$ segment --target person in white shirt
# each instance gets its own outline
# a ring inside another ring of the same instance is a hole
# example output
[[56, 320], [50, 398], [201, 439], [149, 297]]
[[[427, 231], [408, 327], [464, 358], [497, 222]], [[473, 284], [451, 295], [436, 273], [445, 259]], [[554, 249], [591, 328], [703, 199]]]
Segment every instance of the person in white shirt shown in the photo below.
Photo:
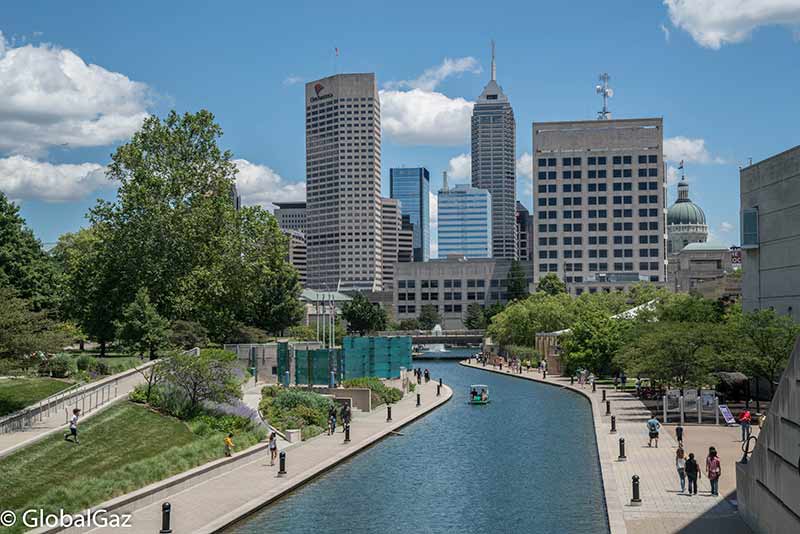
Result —
[[[65, 441], [72, 441], [79, 445], [77, 424], [80, 413], [80, 409], [76, 408], [73, 410], [73, 414], [70, 420], [69, 430], [71, 431], [64, 436]], [[71, 436], [73, 439], [69, 440]]]

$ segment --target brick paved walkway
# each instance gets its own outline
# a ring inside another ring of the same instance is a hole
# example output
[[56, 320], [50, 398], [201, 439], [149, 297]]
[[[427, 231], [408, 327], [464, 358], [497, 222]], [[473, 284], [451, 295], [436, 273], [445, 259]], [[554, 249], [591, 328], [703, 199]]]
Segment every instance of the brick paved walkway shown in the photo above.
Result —
[[[692, 425], [686, 425], [684, 445], [687, 453], [693, 452], [703, 468], [709, 446], [716, 446], [722, 460], [722, 475], [720, 485], [720, 497], [711, 496], [705, 472], [699, 483], [699, 495], [691, 497], [679, 493], [680, 485], [675, 466], [675, 454], [677, 443], [674, 438], [674, 425], [662, 426], [659, 448], [648, 448], [648, 433], [645, 422], [651, 414], [636, 397], [630, 394], [607, 389], [606, 394], [611, 403], [611, 413], [617, 417], [617, 434], [610, 434], [610, 417], [605, 416], [606, 408], [602, 400], [602, 387], [593, 394], [588, 384], [582, 390], [578, 385], [571, 386], [568, 378], [548, 376], [545, 382], [586, 393], [592, 403], [598, 439], [605, 441], [598, 443], [606, 497], [613, 534], [626, 532], [630, 534], [669, 534], [679, 532], [683, 534], [747, 534], [751, 532], [735, 509], [735, 463], [741, 456], [738, 428]], [[640, 476], [641, 506], [630, 506], [632, 475]], [[539, 371], [510, 374], [505, 366], [502, 373], [542, 382]], [[625, 438], [627, 461], [617, 461], [619, 450], [619, 438]], [[614, 521], [614, 515], [620, 511], [624, 518], [624, 526]], [[473, 367], [500, 372], [496, 369], [469, 364]]]

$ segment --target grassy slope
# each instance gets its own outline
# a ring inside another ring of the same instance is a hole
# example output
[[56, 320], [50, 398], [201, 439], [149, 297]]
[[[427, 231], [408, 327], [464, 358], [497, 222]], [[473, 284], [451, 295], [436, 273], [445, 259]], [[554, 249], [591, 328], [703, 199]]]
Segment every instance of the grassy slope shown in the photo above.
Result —
[[21, 409], [62, 390], [72, 385], [70, 382], [48, 378], [22, 378], [18, 379], [8, 379], [0, 380], [0, 416], [6, 415]]

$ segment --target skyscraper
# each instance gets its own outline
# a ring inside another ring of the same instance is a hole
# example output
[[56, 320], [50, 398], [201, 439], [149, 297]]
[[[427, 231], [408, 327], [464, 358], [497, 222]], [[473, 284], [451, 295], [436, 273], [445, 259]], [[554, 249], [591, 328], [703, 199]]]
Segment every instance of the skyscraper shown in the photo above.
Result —
[[513, 110], [506, 95], [496, 81], [496, 72], [494, 46], [492, 41], [492, 54], [491, 79], [484, 89], [474, 107], [471, 124], [472, 185], [477, 188], [488, 190], [491, 195], [492, 205], [492, 257], [518, 259], [518, 245], [516, 228], [515, 147], [515, 122]]
[[518, 236], [518, 243], [519, 260], [532, 261], [533, 241], [533, 220], [527, 208], [517, 200], [516, 205], [517, 228]]
[[308, 287], [313, 289], [380, 290], [382, 285], [381, 188], [381, 139], [380, 104], [375, 75], [369, 74], [341, 74], [310, 82], [305, 86], [307, 207], [306, 212], [306, 225], [308, 268]]
[[414, 250], [414, 261], [428, 261], [430, 256], [430, 208], [429, 204], [430, 180], [428, 169], [422, 167], [417, 168], [390, 168], [390, 197], [401, 202], [401, 213], [409, 216], [409, 220], [414, 226], [413, 242]]
[[488, 191], [464, 185], [458, 185], [450, 189], [442, 189], [438, 196], [438, 254], [440, 258], [446, 258], [449, 254], [461, 255], [472, 258], [484, 258], [491, 257], [492, 235], [492, 200], [491, 195]]
[[306, 202], [298, 201], [300, 202], [275, 202], [276, 209], [273, 211], [276, 218], [279, 226], [282, 230], [294, 230], [305, 233], [306, 231]]
[[534, 282], [547, 273], [557, 274], [573, 293], [623, 288], [630, 283], [641, 281], [663, 282], [665, 277], [665, 205], [663, 151], [663, 122], [661, 118], [644, 119], [600, 120], [533, 123], [534, 219]]
[[393, 288], [395, 268], [399, 260], [400, 234], [402, 227], [402, 219], [398, 200], [389, 198], [381, 198], [382, 227], [383, 259], [382, 281], [383, 289], [389, 289]]

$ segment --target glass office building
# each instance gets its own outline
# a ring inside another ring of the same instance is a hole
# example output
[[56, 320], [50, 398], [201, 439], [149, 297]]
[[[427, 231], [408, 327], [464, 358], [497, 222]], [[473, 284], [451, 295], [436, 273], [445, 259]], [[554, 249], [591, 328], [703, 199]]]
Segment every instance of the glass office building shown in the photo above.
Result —
[[390, 168], [390, 198], [399, 200], [401, 204], [401, 215], [409, 215], [409, 220], [413, 226], [413, 261], [428, 261], [430, 257], [430, 201], [429, 197], [430, 185], [429, 171], [423, 167], [417, 168]]
[[489, 191], [465, 185], [458, 185], [451, 189], [440, 191], [438, 197], [438, 252], [440, 259], [452, 254], [465, 256], [469, 258], [483, 258], [492, 257], [492, 199]]

